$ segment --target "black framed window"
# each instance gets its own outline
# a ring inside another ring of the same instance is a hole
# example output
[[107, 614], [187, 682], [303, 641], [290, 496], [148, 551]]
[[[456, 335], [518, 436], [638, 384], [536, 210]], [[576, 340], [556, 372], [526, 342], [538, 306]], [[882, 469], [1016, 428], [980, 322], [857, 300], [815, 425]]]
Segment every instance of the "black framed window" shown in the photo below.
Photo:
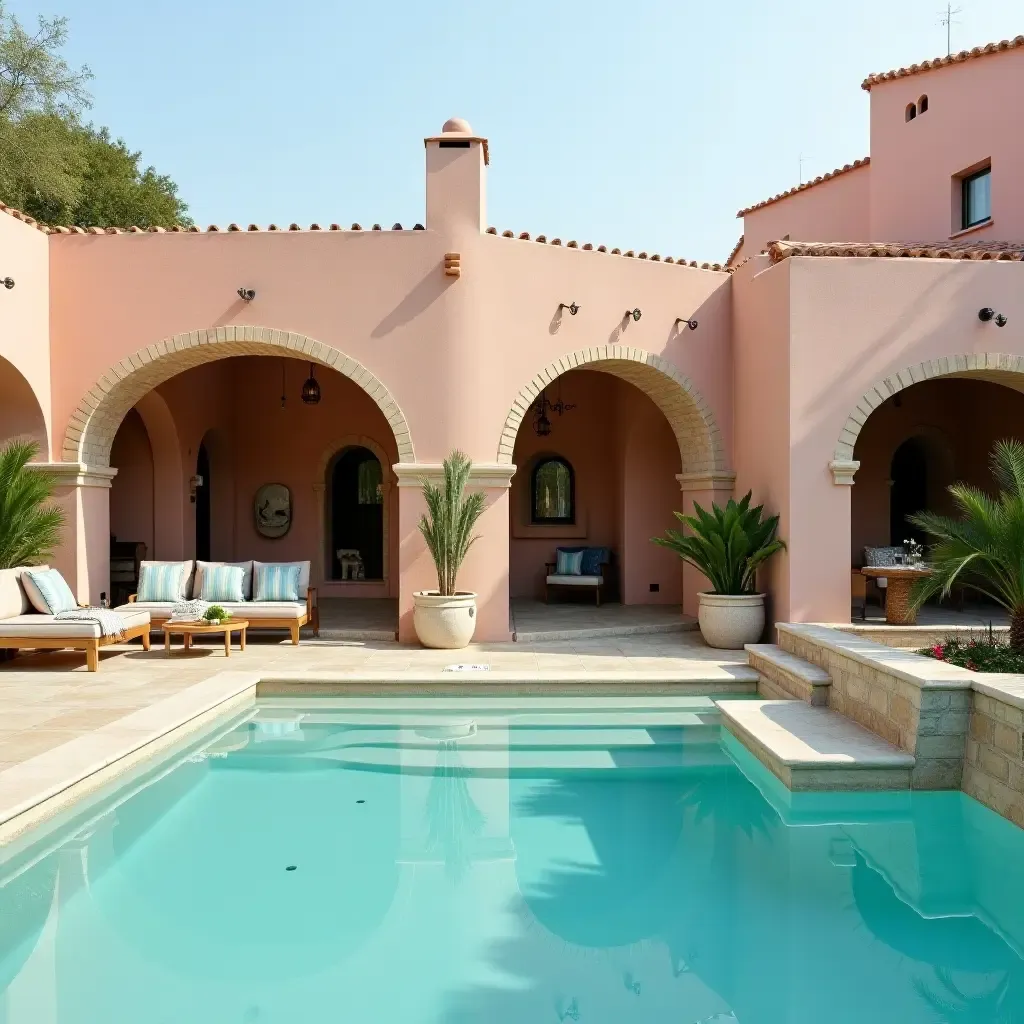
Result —
[[567, 460], [558, 456], [542, 458], [534, 467], [531, 477], [531, 521], [535, 524], [575, 524], [575, 484], [573, 468]]
[[961, 227], [965, 229], [985, 221], [991, 218], [991, 169], [990, 167], [964, 177], [961, 182], [962, 210]]

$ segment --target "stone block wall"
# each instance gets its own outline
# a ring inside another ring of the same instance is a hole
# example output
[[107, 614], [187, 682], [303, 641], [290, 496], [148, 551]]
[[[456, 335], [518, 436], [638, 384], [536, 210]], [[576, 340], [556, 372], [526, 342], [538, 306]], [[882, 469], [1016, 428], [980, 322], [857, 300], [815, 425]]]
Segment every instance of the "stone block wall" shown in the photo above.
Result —
[[925, 674], [899, 669], [887, 663], [887, 655], [899, 656], [902, 652], [895, 652], [860, 638], [824, 627], [779, 625], [779, 644], [783, 649], [824, 669], [832, 678], [828, 706], [916, 757], [911, 786], [918, 789], [960, 789], [971, 710], [971, 690], [967, 670], [960, 670], [964, 678], [931, 680], [919, 677]]
[[1007, 700], [977, 692], [973, 696], [973, 704], [963, 777], [963, 791], [1024, 828], [1024, 710]]

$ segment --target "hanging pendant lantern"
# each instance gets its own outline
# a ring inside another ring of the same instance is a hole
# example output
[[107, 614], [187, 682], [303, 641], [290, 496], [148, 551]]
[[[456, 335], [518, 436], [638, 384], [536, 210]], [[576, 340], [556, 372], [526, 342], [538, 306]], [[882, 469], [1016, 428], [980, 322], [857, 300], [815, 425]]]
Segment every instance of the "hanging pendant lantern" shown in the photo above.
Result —
[[303, 403], [310, 405], [315, 405], [319, 403], [321, 399], [321, 391], [319, 383], [316, 380], [314, 374], [314, 364], [310, 363], [310, 376], [304, 383], [302, 387], [301, 396]]

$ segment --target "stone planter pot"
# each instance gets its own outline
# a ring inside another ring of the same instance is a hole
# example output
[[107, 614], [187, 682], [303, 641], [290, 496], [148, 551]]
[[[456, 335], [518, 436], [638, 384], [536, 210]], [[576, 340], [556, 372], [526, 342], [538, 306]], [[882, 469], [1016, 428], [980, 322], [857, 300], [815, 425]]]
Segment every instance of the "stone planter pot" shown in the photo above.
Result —
[[476, 622], [476, 592], [460, 592], [452, 596], [443, 596], [435, 591], [414, 592], [414, 627], [420, 643], [425, 647], [441, 649], [460, 649], [468, 646], [474, 634]]
[[764, 594], [724, 595], [702, 592], [699, 595], [698, 621], [703, 638], [709, 646], [719, 649], [740, 650], [745, 644], [760, 642], [765, 623]]

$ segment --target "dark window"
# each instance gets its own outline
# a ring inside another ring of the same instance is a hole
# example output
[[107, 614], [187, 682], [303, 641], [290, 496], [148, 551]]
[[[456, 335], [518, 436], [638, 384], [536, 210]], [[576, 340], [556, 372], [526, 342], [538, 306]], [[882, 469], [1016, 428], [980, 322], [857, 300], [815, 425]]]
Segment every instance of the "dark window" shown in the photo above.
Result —
[[909, 122], [911, 120], [915, 118], [917, 113], [916, 105], [914, 103], [910, 103], [906, 108], [905, 115], [905, 120]]
[[928, 105], [929, 103], [927, 95], [922, 95], [919, 99], [917, 106], [918, 106], [918, 112], [922, 114], [928, 110]]
[[962, 228], [967, 228], [988, 220], [991, 216], [991, 196], [990, 192], [991, 168], [986, 168], [978, 172], [964, 177], [961, 182], [962, 204]]
[[574, 472], [569, 462], [560, 457], [549, 457], [537, 462], [531, 477], [531, 521], [537, 524], [573, 524], [575, 520]]

